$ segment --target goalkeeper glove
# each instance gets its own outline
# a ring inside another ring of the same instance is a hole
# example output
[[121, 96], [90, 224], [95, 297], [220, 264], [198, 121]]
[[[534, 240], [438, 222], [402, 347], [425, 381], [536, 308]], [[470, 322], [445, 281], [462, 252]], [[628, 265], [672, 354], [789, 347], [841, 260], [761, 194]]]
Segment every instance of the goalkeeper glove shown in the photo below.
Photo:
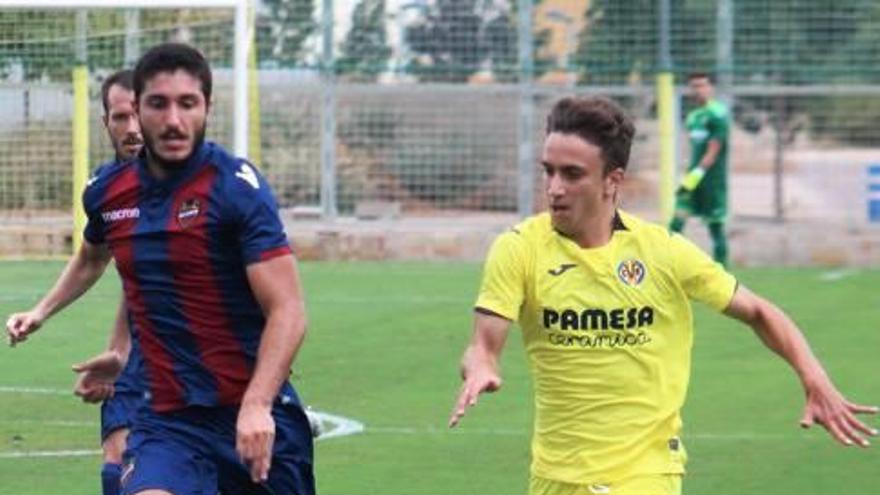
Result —
[[706, 172], [702, 167], [698, 166], [688, 172], [683, 178], [679, 187], [684, 190], [689, 192], [694, 190], [699, 184], [704, 177]]

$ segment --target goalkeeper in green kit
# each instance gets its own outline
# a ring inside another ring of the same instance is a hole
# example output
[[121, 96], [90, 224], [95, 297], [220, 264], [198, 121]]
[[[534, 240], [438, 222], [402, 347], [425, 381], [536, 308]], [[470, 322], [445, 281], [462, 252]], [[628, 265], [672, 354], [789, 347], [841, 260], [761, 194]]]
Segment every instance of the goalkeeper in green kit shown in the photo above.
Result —
[[692, 73], [687, 77], [691, 95], [699, 106], [687, 114], [686, 127], [689, 135], [691, 154], [688, 169], [681, 182], [676, 194], [675, 214], [670, 224], [670, 230], [681, 233], [689, 215], [699, 216], [707, 225], [714, 245], [713, 256], [716, 261], [726, 266], [728, 262], [728, 250], [725, 226], [727, 211], [727, 167], [729, 143], [729, 112], [725, 106], [714, 99], [714, 90], [710, 75], [703, 73]]

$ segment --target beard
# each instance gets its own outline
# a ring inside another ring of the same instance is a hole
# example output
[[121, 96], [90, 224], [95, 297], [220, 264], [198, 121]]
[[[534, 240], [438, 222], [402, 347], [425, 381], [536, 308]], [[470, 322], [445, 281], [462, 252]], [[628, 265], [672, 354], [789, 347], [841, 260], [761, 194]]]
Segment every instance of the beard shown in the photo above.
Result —
[[190, 158], [194, 155], [204, 142], [205, 138], [207, 122], [195, 133], [192, 148], [187, 156], [180, 160], [166, 160], [161, 157], [156, 150], [155, 141], [148, 133], [143, 133], [144, 146], [148, 152], [153, 161], [163, 169], [169, 172], [176, 171], [183, 167]]

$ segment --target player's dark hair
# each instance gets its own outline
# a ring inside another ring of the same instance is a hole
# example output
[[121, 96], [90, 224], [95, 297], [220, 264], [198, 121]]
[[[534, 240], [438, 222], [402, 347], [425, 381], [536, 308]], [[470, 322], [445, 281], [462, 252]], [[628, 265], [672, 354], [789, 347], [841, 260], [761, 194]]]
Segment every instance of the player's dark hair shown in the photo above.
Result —
[[707, 72], [701, 72], [692, 72], [687, 75], [687, 83], [695, 79], [707, 79], [710, 83], [715, 84], [715, 79], [713, 75]]
[[107, 114], [109, 110], [109, 93], [112, 86], [119, 86], [129, 91], [133, 91], [133, 72], [127, 69], [118, 71], [112, 74], [103, 81], [101, 88], [102, 103], [103, 105], [104, 113]]
[[619, 106], [611, 100], [600, 97], [566, 97], [557, 102], [547, 116], [546, 134], [554, 133], [573, 134], [600, 148], [604, 164], [604, 174], [617, 168], [626, 169], [628, 164], [632, 142], [635, 132], [634, 123]]
[[133, 75], [133, 85], [136, 101], [139, 101], [147, 81], [157, 74], [167, 72], [173, 73], [179, 70], [183, 70], [201, 81], [201, 88], [206, 104], [210, 104], [212, 89], [212, 76], [209, 64], [201, 53], [196, 49], [186, 44], [178, 43], [165, 43], [153, 47], [144, 54], [137, 63]]

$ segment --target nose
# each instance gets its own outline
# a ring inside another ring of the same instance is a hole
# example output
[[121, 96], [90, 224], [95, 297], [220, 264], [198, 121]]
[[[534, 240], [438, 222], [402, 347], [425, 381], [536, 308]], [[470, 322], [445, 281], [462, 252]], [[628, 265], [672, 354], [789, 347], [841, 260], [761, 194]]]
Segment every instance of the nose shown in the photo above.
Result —
[[180, 110], [177, 105], [172, 103], [168, 107], [165, 116], [165, 123], [166, 127], [171, 128], [179, 129], [181, 126], [181, 114]]
[[552, 198], [555, 197], [561, 197], [564, 193], [564, 188], [562, 182], [558, 176], [558, 174], [554, 174], [546, 177], [546, 188], [548, 196]]
[[125, 129], [126, 133], [131, 134], [140, 134], [140, 129], [137, 116], [136, 114], [132, 114], [128, 118]]

